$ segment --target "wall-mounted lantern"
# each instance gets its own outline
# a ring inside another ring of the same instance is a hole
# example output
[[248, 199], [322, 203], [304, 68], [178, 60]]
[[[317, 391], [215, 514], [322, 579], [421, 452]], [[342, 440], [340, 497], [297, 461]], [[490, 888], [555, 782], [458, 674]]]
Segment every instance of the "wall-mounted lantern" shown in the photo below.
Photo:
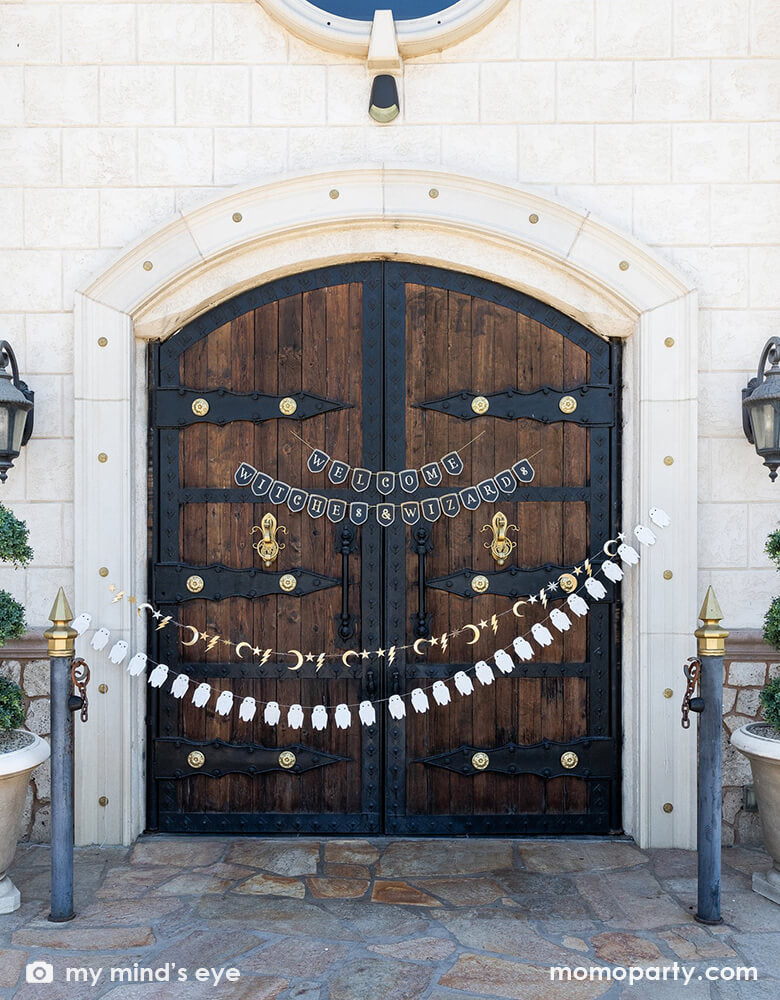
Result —
[[[743, 429], [748, 441], [755, 446], [757, 452], [769, 470], [770, 480], [775, 481], [777, 477], [777, 470], [780, 465], [780, 337], [772, 337], [765, 345], [758, 366], [757, 377], [750, 379], [746, 388], [742, 389], [743, 409]], [[772, 366], [766, 371], [767, 362]]]
[[400, 110], [400, 103], [397, 85], [394, 77], [388, 74], [375, 76], [372, 85], [369, 106], [369, 115], [375, 121], [381, 124], [388, 124], [398, 117]]
[[[0, 343], [0, 482], [6, 482], [7, 473], [32, 434], [34, 414], [34, 392], [30, 391], [25, 383], [20, 381], [18, 367], [14, 352], [9, 343], [3, 340]], [[10, 363], [11, 375], [5, 370]]]

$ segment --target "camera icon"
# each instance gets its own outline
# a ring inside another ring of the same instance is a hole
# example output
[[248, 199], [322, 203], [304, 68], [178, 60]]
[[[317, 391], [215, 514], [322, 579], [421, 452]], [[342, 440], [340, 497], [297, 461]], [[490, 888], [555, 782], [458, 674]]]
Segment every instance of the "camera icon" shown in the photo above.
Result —
[[54, 969], [52, 964], [45, 961], [37, 961], [26, 964], [26, 982], [37, 984], [49, 984], [53, 983], [54, 973]]

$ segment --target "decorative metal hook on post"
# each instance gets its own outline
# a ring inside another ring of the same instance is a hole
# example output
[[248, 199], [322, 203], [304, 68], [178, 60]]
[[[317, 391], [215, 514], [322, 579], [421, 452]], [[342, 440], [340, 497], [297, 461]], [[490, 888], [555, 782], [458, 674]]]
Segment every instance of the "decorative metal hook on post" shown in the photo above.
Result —
[[72, 669], [77, 633], [71, 626], [73, 615], [64, 591], [60, 588], [50, 614], [52, 627], [45, 632], [50, 660], [51, 760], [52, 809], [51, 858], [51, 909], [49, 920], [56, 922], [67, 921], [74, 918], [73, 899], [74, 801], [74, 730], [73, 711], [85, 708], [80, 697], [76, 706], [71, 705], [73, 689]]
[[[684, 666], [687, 686], [682, 708], [682, 728], [689, 728], [688, 711], [699, 714], [698, 737], [697, 851], [698, 855], [698, 894], [696, 920], [706, 924], [722, 924], [721, 906], [722, 739], [723, 671], [726, 639], [729, 633], [721, 627], [722, 613], [713, 589], [709, 587], [699, 614], [702, 624], [696, 631], [698, 658], [691, 658]], [[694, 695], [698, 681], [699, 695]]]

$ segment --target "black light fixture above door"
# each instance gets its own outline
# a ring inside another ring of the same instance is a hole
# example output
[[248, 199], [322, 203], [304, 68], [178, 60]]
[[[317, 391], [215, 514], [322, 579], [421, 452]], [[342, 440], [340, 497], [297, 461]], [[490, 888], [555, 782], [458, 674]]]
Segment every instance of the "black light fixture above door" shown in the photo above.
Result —
[[383, 74], [375, 77], [372, 84], [369, 107], [369, 116], [380, 124], [386, 124], [394, 120], [400, 114], [400, 104], [397, 85], [394, 77], [388, 74]]
[[[33, 428], [34, 394], [19, 378], [18, 366], [13, 350], [7, 341], [3, 340], [0, 343], [0, 482], [6, 482], [8, 471], [31, 435]], [[10, 363], [11, 375], [5, 370]]]
[[[751, 379], [742, 391], [743, 407], [743, 430], [748, 441], [755, 446], [757, 452], [769, 470], [770, 479], [775, 482], [780, 461], [780, 337], [772, 337], [767, 342], [762, 352], [756, 377]], [[772, 367], [766, 370], [768, 362]]]

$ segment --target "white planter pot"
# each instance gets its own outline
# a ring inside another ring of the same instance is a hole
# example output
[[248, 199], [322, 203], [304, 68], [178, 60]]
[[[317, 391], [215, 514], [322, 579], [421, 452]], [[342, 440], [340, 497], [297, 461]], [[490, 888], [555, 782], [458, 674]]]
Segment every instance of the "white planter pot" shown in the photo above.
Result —
[[771, 727], [762, 723], [753, 723], [736, 730], [731, 737], [731, 743], [750, 760], [753, 780], [762, 826], [765, 847], [773, 859], [773, 866], [767, 873], [753, 873], [753, 890], [780, 905], [780, 740], [769, 735]]
[[0, 754], [0, 914], [12, 912], [20, 906], [20, 893], [5, 874], [14, 857], [21, 824], [30, 773], [50, 756], [50, 748], [46, 741], [35, 735], [33, 742], [19, 749]]

